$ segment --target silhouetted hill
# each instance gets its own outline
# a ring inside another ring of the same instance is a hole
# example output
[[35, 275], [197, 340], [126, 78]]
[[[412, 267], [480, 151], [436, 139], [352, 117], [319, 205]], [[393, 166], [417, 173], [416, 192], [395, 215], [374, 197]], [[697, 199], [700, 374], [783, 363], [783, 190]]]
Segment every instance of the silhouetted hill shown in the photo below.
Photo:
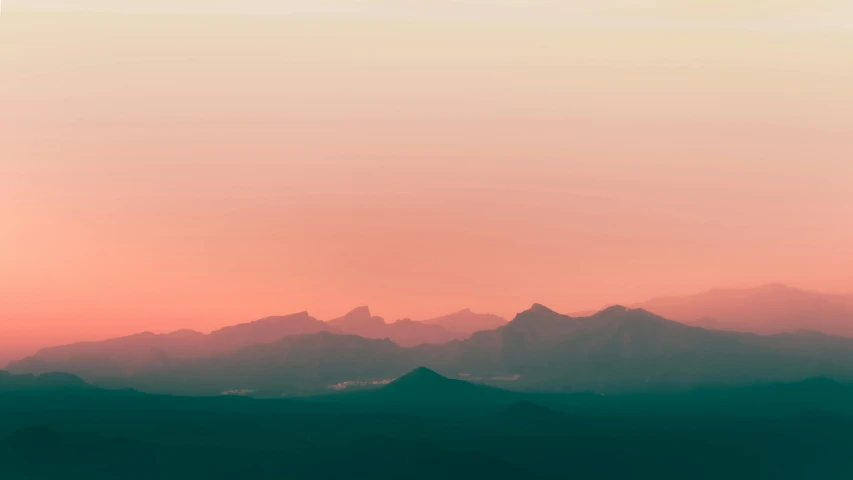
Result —
[[449, 379], [425, 367], [419, 367], [398, 378], [374, 394], [374, 398], [392, 398], [396, 400], [411, 400], [424, 401], [447, 400], [461, 400], [468, 397], [491, 393], [492, 389], [471, 384], [465, 381]]
[[480, 331], [497, 329], [507, 323], [505, 319], [495, 315], [474, 313], [469, 309], [465, 309], [451, 314], [422, 321], [422, 323], [441, 326], [449, 331], [463, 334], [469, 336], [475, 332]]
[[400, 414], [456, 417], [460, 416], [471, 418], [491, 415], [521, 398], [521, 394], [493, 387], [445, 377], [426, 367], [418, 367], [379, 389], [339, 397], [338, 401], [345, 405], [357, 407], [359, 411], [370, 412], [396, 413]]
[[819, 331], [829, 334], [853, 337], [853, 296], [830, 295], [800, 290], [779, 284], [772, 284], [755, 288], [743, 289], [718, 289], [694, 295], [653, 299], [638, 306], [677, 321], [728, 330], [769, 334], [807, 330]]
[[361, 336], [366, 338], [381, 339], [388, 338], [399, 345], [406, 347], [424, 344], [439, 344], [448, 342], [455, 339], [464, 338], [464, 334], [452, 332], [439, 325], [432, 325], [405, 319], [389, 324], [382, 317], [372, 316], [368, 307], [358, 307], [342, 317], [327, 321], [329, 325], [337, 331], [348, 334]]

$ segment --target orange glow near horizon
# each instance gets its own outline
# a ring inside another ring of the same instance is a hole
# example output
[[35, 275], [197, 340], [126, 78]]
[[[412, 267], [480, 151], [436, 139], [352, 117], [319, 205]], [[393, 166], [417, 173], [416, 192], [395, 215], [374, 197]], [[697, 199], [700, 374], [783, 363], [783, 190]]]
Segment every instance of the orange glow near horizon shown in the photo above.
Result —
[[853, 292], [853, 7], [841, 0], [759, 2], [748, 8], [736, 2], [665, 1], [653, 10], [634, 0], [621, 0], [604, 9], [593, 2], [483, 0], [478, 2], [401, 2], [253, 1], [244, 13], [229, 10], [233, 3], [187, 1], [115, 2], [57, 2], [7, 2], [0, 21], [0, 362], [43, 345], [132, 333], [192, 328], [204, 331], [265, 316], [306, 310], [324, 320], [365, 304], [387, 319], [432, 317], [465, 308], [511, 317], [535, 302], [566, 312], [714, 288], [780, 282], [820, 291]]

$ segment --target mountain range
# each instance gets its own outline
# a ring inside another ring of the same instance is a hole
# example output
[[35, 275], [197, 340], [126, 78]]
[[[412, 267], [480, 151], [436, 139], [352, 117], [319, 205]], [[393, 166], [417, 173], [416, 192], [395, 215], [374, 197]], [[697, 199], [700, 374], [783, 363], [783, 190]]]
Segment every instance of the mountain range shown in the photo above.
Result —
[[[645, 310], [614, 306], [589, 316], [573, 317], [558, 313], [538, 303], [498, 329], [475, 332], [469, 338], [404, 347], [382, 334], [395, 328], [361, 308], [327, 323], [301, 314], [258, 321], [214, 332], [205, 354], [171, 354], [165, 350], [136, 352], [133, 368], [127, 369], [127, 355], [111, 353], [130, 338], [113, 340], [109, 352], [102, 347], [98, 356], [62, 358], [50, 352], [12, 363], [8, 368], [14, 373], [69, 372], [100, 385], [136, 388], [148, 392], [211, 395], [227, 392], [267, 397], [304, 395], [336, 389], [345, 391], [369, 388], [388, 383], [421, 364], [445, 375], [478, 384], [497, 385], [517, 390], [614, 392], [792, 381], [818, 376], [847, 381], [853, 378], [853, 340], [812, 332], [765, 335], [709, 329], [677, 323]], [[238, 345], [288, 333], [280, 339], [236, 347]], [[358, 331], [364, 335], [345, 334], [345, 330]], [[219, 340], [230, 333], [236, 340]], [[441, 325], [419, 324], [426, 329]], [[186, 335], [195, 341], [198, 335]]]
[[[285, 316], [276, 316], [223, 328], [206, 335], [192, 330], [181, 330], [166, 334], [142, 333], [103, 341], [78, 343], [42, 349], [34, 355], [10, 364], [9, 368], [16, 371], [43, 372], [62, 370], [81, 372], [87, 378], [126, 377], [159, 365], [190, 359], [226, 355], [243, 348], [262, 343], [270, 343], [289, 336], [326, 332], [375, 339], [388, 339], [403, 347], [415, 347], [426, 344], [452, 344], [454, 340], [466, 340], [478, 331], [494, 331], [507, 324], [504, 319], [494, 315], [473, 313], [468, 308], [446, 316], [420, 321], [405, 319], [388, 324], [383, 318], [372, 315], [368, 307], [359, 307], [341, 317], [324, 322], [303, 312]], [[691, 296], [657, 298], [634, 306], [684, 324], [720, 331], [760, 333], [764, 335], [789, 334], [787, 343], [812, 342], [822, 334], [853, 337], [853, 295], [831, 295], [805, 291], [778, 284], [773, 284], [749, 289], [719, 289]], [[467, 342], [466, 351], [481, 349], [484, 345]], [[577, 318], [592, 317], [596, 312], [581, 312], [571, 316]], [[451, 346], [442, 350], [453, 352], [457, 347]], [[486, 334], [479, 342], [488, 342]], [[845, 343], [836, 339], [835, 344]]]
[[325, 322], [317, 319], [304, 312], [283, 316], [275, 316], [227, 327], [205, 334], [191, 330], [181, 330], [165, 334], [143, 333], [101, 341], [83, 342], [43, 349], [31, 356], [9, 364], [9, 370], [31, 373], [62, 371], [78, 372], [88, 379], [129, 376], [159, 366], [164, 367], [177, 361], [228, 355], [242, 348], [265, 343], [272, 343], [287, 337], [325, 332], [343, 335], [354, 335], [371, 339], [389, 339], [399, 345], [407, 347], [430, 343], [438, 344], [468, 337], [482, 326], [497, 326], [507, 323], [502, 318], [492, 315], [473, 313], [468, 309], [431, 320], [417, 321], [406, 319], [387, 324], [381, 317], [372, 316], [368, 307], [358, 307], [342, 317]]
[[76, 372], [88, 379], [104, 377], [122, 377], [159, 365], [164, 365], [178, 360], [223, 355], [243, 347], [276, 340], [294, 335], [332, 331], [331, 327], [324, 322], [310, 317], [307, 312], [285, 316], [269, 317], [256, 321], [223, 328], [206, 335], [192, 330], [181, 330], [166, 334], [143, 333], [101, 341], [79, 343], [42, 349], [34, 355], [10, 364], [9, 370], [36, 373], [56, 371]]

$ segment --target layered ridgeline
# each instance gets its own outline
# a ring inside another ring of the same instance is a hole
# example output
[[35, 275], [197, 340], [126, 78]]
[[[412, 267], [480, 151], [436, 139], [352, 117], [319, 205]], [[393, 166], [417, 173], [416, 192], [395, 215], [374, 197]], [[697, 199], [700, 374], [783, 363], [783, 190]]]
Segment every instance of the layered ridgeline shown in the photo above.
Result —
[[674, 320], [707, 328], [742, 331], [755, 333], [770, 334], [805, 330], [844, 336], [853, 337], [853, 295], [834, 295], [801, 290], [778, 284], [772, 284], [754, 288], [742, 289], [717, 289], [694, 295], [656, 298], [636, 306]]
[[220, 355], [248, 346], [271, 341], [294, 335], [315, 333], [333, 330], [329, 325], [312, 317], [306, 311], [292, 315], [269, 317], [256, 321], [223, 328], [207, 334], [189, 330], [182, 330], [166, 334], [142, 333], [103, 341], [83, 342], [43, 349], [32, 356], [9, 364], [8, 371], [24, 373], [37, 373], [57, 371], [71, 372], [80, 375], [88, 380], [105, 377], [121, 377], [153, 368], [167, 368], [182, 360]]
[[495, 384], [510, 384], [514, 387], [541, 390], [589, 390], [602, 391], [690, 387], [704, 385], [750, 384], [756, 382], [793, 381], [814, 376], [824, 376], [846, 380], [853, 375], [853, 341], [814, 333], [787, 334], [766, 336], [704, 329], [671, 321], [644, 310], [614, 306], [590, 316], [574, 317], [563, 315], [537, 304], [500, 329], [475, 333], [469, 340], [423, 350], [432, 354], [423, 361], [442, 370], [470, 373], [472, 378], [481, 378]]
[[[271, 397], [371, 388], [385, 384], [422, 364], [445, 375], [471, 382], [520, 390], [617, 392], [656, 389], [682, 389], [700, 386], [737, 385], [783, 381], [788, 382], [819, 376], [844, 381], [853, 379], [853, 340], [813, 333], [797, 333], [766, 336], [704, 329], [671, 321], [644, 310], [612, 307], [587, 317], [568, 317], [536, 304], [509, 323], [494, 330], [475, 332], [470, 338], [439, 344], [404, 348], [390, 340], [339, 334], [345, 320], [314, 324], [325, 331], [289, 336], [228, 351], [189, 358], [159, 351], [155, 360], [139, 363], [131, 371], [110, 367], [114, 361], [107, 355], [90, 363], [77, 361], [53, 361], [50, 370], [70, 372], [101, 385], [131, 387], [152, 392], [210, 395], [226, 392]], [[31, 359], [10, 365], [10, 370], [20, 374], [48, 370]], [[366, 312], [358, 312], [358, 329], [379, 324]]]
[[473, 331], [452, 331], [440, 325], [423, 322], [416, 322], [409, 319], [403, 319], [389, 324], [381, 317], [371, 315], [369, 308], [365, 306], [357, 308], [342, 317], [328, 321], [329, 325], [338, 332], [360, 336], [365, 338], [380, 339], [387, 338], [399, 345], [405, 347], [426, 344], [436, 344], [445, 343], [455, 339], [467, 338]]
[[412, 346], [435, 343], [443, 343], [468, 337], [482, 326], [492, 326], [506, 324], [504, 320], [496, 316], [475, 313], [465, 310], [439, 318], [417, 322], [406, 319], [387, 324], [382, 317], [372, 316], [368, 307], [359, 307], [342, 317], [325, 322], [312, 317], [306, 312], [283, 316], [275, 316], [227, 327], [205, 334], [191, 330], [182, 330], [166, 334], [142, 333], [103, 341], [85, 342], [42, 349], [34, 355], [10, 364], [8, 370], [23, 373], [38, 373], [58, 371], [74, 372], [89, 380], [130, 376], [141, 372], [168, 369], [183, 361], [200, 358], [226, 356], [243, 348], [265, 343], [271, 343], [292, 336], [327, 332], [344, 335], [355, 335], [372, 339], [388, 339], [400, 346]]

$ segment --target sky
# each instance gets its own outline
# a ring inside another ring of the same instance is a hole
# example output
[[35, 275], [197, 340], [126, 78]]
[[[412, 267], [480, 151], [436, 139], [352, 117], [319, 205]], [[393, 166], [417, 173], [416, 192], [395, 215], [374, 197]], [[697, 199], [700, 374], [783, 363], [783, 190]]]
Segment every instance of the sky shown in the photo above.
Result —
[[352, 0], [207, 0], [6, 0], [0, 15], [0, 362], [46, 345], [132, 333], [192, 328], [203, 331], [264, 316], [304, 311], [326, 320], [362, 304], [388, 319], [431, 317], [466, 308], [510, 317], [536, 302], [567, 312], [721, 287], [744, 287], [776, 282], [827, 292], [853, 292], [853, 27], [853, 4], [846, 0], [682, 1]]

